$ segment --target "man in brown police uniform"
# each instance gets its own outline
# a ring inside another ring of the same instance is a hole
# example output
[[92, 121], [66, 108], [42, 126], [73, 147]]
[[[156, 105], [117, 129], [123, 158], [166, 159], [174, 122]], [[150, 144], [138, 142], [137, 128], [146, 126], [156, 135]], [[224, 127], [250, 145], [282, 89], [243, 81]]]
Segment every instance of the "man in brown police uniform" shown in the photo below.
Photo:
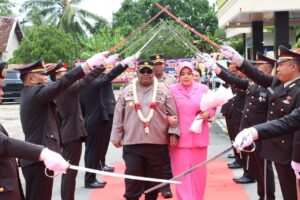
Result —
[[[15, 158], [19, 158], [31, 160], [36, 161], [44, 161], [44, 163], [48, 169], [53, 170], [66, 171], [69, 164], [58, 154], [40, 145], [37, 145], [26, 142], [8, 137], [8, 134], [0, 122], [0, 199], [18, 200], [25, 199], [22, 189], [21, 184], [19, 177], [18, 168]], [[3, 95], [4, 79], [6, 75], [7, 63], [1, 61], [0, 66], [0, 104], [2, 103]]]
[[[165, 165], [165, 161], [168, 151], [168, 144], [172, 145], [176, 145], [179, 134], [179, 130], [177, 126], [173, 127], [169, 126], [165, 116], [167, 115], [177, 116], [176, 106], [173, 98], [164, 84], [157, 81], [154, 77], [153, 68], [153, 63], [146, 61], [140, 61], [138, 67], [138, 78], [133, 80], [131, 84], [125, 88], [119, 96], [115, 110], [111, 140], [116, 147], [123, 147], [123, 157], [126, 167], [125, 174], [144, 176], [148, 177], [163, 178], [162, 172]], [[156, 183], [138, 181], [125, 179], [125, 192], [124, 197], [128, 200], [135, 200], [139, 199], [145, 189], [152, 187]], [[158, 195], [158, 190], [157, 190], [145, 195], [145, 200], [156, 200]]]
[[150, 60], [153, 64], [154, 70], [154, 74], [158, 81], [164, 83], [169, 89], [170, 85], [177, 83], [175, 82], [177, 82], [176, 78], [164, 72], [165, 65], [165, 61], [164, 56], [163, 54], [155, 54], [151, 56], [150, 55]]
[[[169, 86], [176, 83], [176, 78], [165, 73], [164, 69], [165, 65], [165, 61], [164, 56], [163, 54], [156, 54], [151, 56], [150, 57], [150, 61], [153, 62], [154, 68], [154, 74], [158, 81], [158, 82], [163, 83], [164, 83], [167, 88], [171, 87]], [[166, 179], [170, 179], [173, 177], [171, 167], [171, 163], [169, 153], [168, 153], [166, 161], [166, 164], [163, 172], [164, 176], [162, 176]], [[166, 198], [170, 198], [173, 196], [170, 187], [169, 183], [168, 185], [165, 186], [161, 188], [161, 192], [163, 197]]]
[[[29, 65], [18, 68], [21, 74], [21, 79], [24, 83], [24, 87], [21, 93], [20, 112], [22, 128], [25, 135], [25, 140], [32, 143], [43, 145], [56, 152], [60, 152], [60, 139], [59, 128], [55, 103], [53, 101], [55, 97], [56, 97], [64, 91], [77, 80], [90, 73], [93, 68], [103, 63], [108, 52], [104, 52], [95, 55], [87, 60], [83, 65], [72, 70], [63, 76], [62, 78], [51, 85], [47, 86], [46, 72], [41, 59]], [[46, 176], [44, 171], [45, 167], [43, 163], [34, 161], [24, 160], [20, 160], [22, 170], [26, 183], [26, 199], [35, 200], [41, 199], [46, 200], [51, 200], [52, 193], [53, 179], [51, 179]]]
[[[266, 75], [259, 71], [248, 61], [243, 59], [235, 50], [230, 47], [223, 47], [222, 50], [225, 57], [230, 58], [236, 63], [245, 74], [255, 82], [266, 88], [269, 87], [272, 94], [269, 98], [268, 120], [278, 119], [290, 113], [294, 109], [300, 107], [300, 54], [292, 51], [283, 46], [279, 46], [279, 57], [277, 63], [278, 63], [277, 74], [276, 76]], [[266, 159], [273, 161], [277, 172], [284, 200], [297, 200], [296, 179], [293, 169], [290, 164], [292, 159], [293, 140], [294, 134], [289, 134], [283, 136], [263, 141], [262, 145], [261, 156]]]

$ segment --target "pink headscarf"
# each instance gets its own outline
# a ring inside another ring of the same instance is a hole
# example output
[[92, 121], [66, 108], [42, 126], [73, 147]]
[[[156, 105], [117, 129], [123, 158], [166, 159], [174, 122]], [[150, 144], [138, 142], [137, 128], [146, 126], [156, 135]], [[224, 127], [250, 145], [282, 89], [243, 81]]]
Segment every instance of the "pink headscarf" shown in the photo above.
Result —
[[179, 63], [177, 73], [178, 80], [180, 75], [180, 74], [183, 68], [189, 68], [193, 73], [194, 69], [194, 68], [191, 62], [186, 61], [182, 61], [184, 62]]
[[[185, 68], [187, 68], [191, 70], [193, 73], [194, 69], [194, 68], [191, 62], [185, 61], [184, 61], [180, 63], [179, 62], [177, 74], [178, 80], [179, 81], [179, 79], [181, 71]], [[191, 91], [193, 85], [193, 81], [192, 84], [189, 86], [184, 86], [179, 82], [180, 85], [182, 85], [182, 87], [184, 87], [187, 91]]]

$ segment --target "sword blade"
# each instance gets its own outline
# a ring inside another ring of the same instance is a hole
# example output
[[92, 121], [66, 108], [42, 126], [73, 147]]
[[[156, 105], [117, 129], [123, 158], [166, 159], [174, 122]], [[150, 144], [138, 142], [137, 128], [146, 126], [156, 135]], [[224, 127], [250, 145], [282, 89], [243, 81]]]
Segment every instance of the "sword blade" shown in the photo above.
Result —
[[[231, 147], [228, 148], [218, 154], [207, 160], [201, 163], [200, 163], [189, 169], [176, 176], [169, 180], [176, 180], [187, 175], [188, 174], [202, 167], [207, 165], [209, 163], [215, 160], [224, 154], [228, 152], [233, 148]], [[146, 194], [162, 187], [168, 184], [166, 183], [162, 183], [149, 189], [145, 191], [144, 190], [144, 194]]]
[[200, 51], [192, 44], [181, 34], [177, 30], [172, 24], [168, 23], [167, 22], [169, 30], [171, 30], [175, 35], [176, 36], [180, 39], [182, 43], [196, 53], [200, 53]]
[[300, 200], [300, 191], [299, 184], [299, 180], [296, 176], [296, 186], [297, 196], [297, 200]]
[[154, 182], [166, 183], [166, 184], [170, 183], [171, 184], [181, 184], [181, 182], [180, 181], [170, 180], [161, 179], [145, 177], [131, 175], [127, 175], [123, 174], [109, 172], [98, 170], [82, 167], [77, 166], [73, 165], [71, 165], [70, 164], [69, 169], [71, 169], [79, 171], [83, 171], [91, 173], [93, 173], [97, 174], [110, 176], [120, 178], [125, 178], [135, 180], [147, 181]]
[[162, 28], [161, 26], [150, 39], [138, 50], [138, 52], [142, 52], [151, 42], [152, 40], [153, 42], [153, 40], [162, 29]]
[[135, 41], [129, 46], [120, 52], [119, 55], [122, 55], [123, 54], [128, 50], [144, 39], [147, 35], [148, 37], [148, 34], [155, 30], [155, 28], [159, 26], [162, 22], [161, 20], [159, 23], [158, 23], [148, 31], [141, 37]]

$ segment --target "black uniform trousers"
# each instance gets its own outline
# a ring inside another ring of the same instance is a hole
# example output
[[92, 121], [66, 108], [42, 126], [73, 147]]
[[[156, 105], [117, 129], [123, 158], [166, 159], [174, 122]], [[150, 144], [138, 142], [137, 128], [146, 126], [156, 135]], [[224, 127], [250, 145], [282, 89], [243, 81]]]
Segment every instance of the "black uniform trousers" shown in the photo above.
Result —
[[[62, 200], [75, 200], [74, 195], [75, 191], [76, 183], [77, 170], [68, 170], [67, 173], [62, 175], [61, 186], [61, 196]], [[63, 152], [62, 154], [65, 159], [65, 160], [69, 161], [70, 164], [78, 166], [80, 161], [81, 154], [82, 148], [82, 140], [77, 140], [63, 144]]]
[[113, 115], [108, 115], [109, 119], [108, 121], [103, 121], [101, 124], [101, 130], [99, 130], [99, 134], [101, 135], [101, 142], [99, 143], [100, 147], [100, 165], [101, 169], [106, 163], [106, 156], [110, 140], [111, 133], [113, 120]]
[[[172, 170], [171, 167], [171, 163], [169, 151], [168, 150], [166, 157], [165, 166], [163, 172], [163, 178], [165, 179], [169, 179], [173, 178]], [[171, 188], [170, 187], [169, 183], [167, 186], [166, 184], [163, 188], [167, 189]]]
[[[281, 189], [283, 197], [284, 200], [297, 200], [296, 179], [294, 172], [294, 171], [289, 163], [289, 165], [285, 165], [278, 163], [274, 162], [275, 166], [278, 176]], [[298, 179], [297, 181], [299, 181]]]
[[[255, 179], [257, 182], [257, 191], [259, 198], [259, 200], [264, 200], [265, 193], [264, 189], [264, 179], [265, 175], [264, 168], [264, 159], [260, 157], [261, 142], [255, 142], [256, 144], [256, 148], [254, 152], [250, 153], [249, 152], [250, 160], [250, 164], [252, 167], [253, 171], [253, 175]], [[272, 161], [266, 160], [266, 184], [267, 200], [275, 200], [275, 191], [274, 174], [272, 165]]]
[[[99, 122], [99, 127], [101, 127], [101, 129], [96, 129], [95, 131], [91, 131], [87, 130], [88, 134], [87, 141], [86, 139], [85, 145], [86, 149], [85, 150], [85, 167], [95, 169], [102, 169], [102, 168], [105, 163], [105, 158], [109, 144], [111, 132], [112, 127], [113, 115], [109, 115], [109, 120]], [[91, 183], [95, 181], [96, 179], [96, 174], [87, 172], [85, 175], [85, 183]]]
[[[230, 116], [225, 116], [226, 125], [228, 130], [228, 136], [229, 134], [230, 141], [234, 141], [234, 140], [236, 136], [239, 132], [240, 124], [241, 119], [237, 119], [233, 117], [231, 116], [233, 115], [228, 115]], [[234, 153], [235, 159], [237, 162], [242, 162], [242, 159], [240, 154], [238, 154], [234, 149]]]
[[[126, 168], [124, 173], [128, 175], [145, 176], [145, 177], [162, 178], [163, 176], [163, 169], [165, 165], [166, 156], [168, 152], [168, 145], [146, 144], [138, 144], [134, 145], [123, 145], [123, 158], [125, 162]], [[141, 196], [145, 190], [158, 184], [154, 182], [148, 182], [126, 179], [125, 180], [125, 192], [124, 197], [128, 200], [138, 200]], [[145, 200], [157, 200], [159, 190], [154, 191], [149, 193], [145, 195]]]
[[[25, 193], [26, 200], [51, 200], [52, 195], [53, 179], [46, 176], [44, 172], [46, 167], [45, 166], [43, 162], [39, 162], [23, 167], [22, 168], [22, 172], [24, 177], [26, 181], [26, 195]], [[53, 171], [46, 172], [50, 175], [53, 175]]]

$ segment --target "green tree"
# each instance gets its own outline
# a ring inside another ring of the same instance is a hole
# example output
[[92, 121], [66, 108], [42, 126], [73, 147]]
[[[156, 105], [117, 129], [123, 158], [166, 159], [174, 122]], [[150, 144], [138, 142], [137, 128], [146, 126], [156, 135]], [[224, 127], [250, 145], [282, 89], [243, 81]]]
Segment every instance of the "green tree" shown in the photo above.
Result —
[[230, 38], [228, 42], [229, 46], [233, 47], [235, 49], [242, 55], [244, 55], [245, 51], [244, 41], [242, 37], [232, 37], [234, 38]]
[[72, 63], [73, 59], [76, 59], [78, 55], [78, 46], [70, 34], [56, 28], [57, 27], [45, 26], [40, 26], [38, 27], [34, 27], [30, 28], [25, 36], [22, 41], [18, 49], [14, 52], [13, 57], [9, 62], [12, 63], [29, 63], [40, 58], [44, 59], [45, 62], [57, 62], [57, 60], [61, 59], [66, 62]]
[[0, 16], [9, 16], [13, 15], [12, 9], [15, 7], [15, 4], [8, 0], [0, 0]]
[[[94, 30], [91, 20], [98, 22], [107, 23], [107, 21], [101, 17], [79, 7], [77, 7], [82, 0], [27, 0], [22, 6], [22, 11], [27, 12], [28, 20], [32, 20], [31, 12], [35, 10], [35, 18], [39, 17], [43, 17], [47, 20], [48, 24], [57, 26], [64, 31], [72, 34], [75, 39], [78, 33], [85, 33], [86, 30], [90, 32]], [[36, 12], [36, 8], [38, 8], [39, 12]]]
[[300, 40], [299, 38], [293, 46], [293, 48], [300, 48]]
[[111, 27], [107, 26], [103, 26], [103, 27], [94, 32], [94, 34], [90, 36], [82, 35], [79, 36], [79, 44], [81, 47], [80, 54], [79, 52], [80, 56], [81, 59], [85, 59], [98, 52], [105, 51], [109, 49], [115, 45], [120, 41], [123, 39], [123, 35], [119, 29], [112, 29]]
[[[196, 30], [205, 35], [213, 35], [218, 25], [216, 14], [213, 7], [210, 7], [207, 0], [142, 0], [124, 0], [120, 9], [114, 14], [113, 19], [113, 27], [121, 27], [122, 29], [122, 32], [127, 35], [139, 26], [148, 20], [160, 11], [156, 6], [155, 3], [158, 2], [163, 6], [169, 5], [168, 9], [175, 15], [183, 21], [192, 27]], [[167, 14], [163, 13], [156, 21], [163, 19], [171, 19]], [[194, 39], [198, 39], [198, 36], [193, 35]], [[124, 25], [127, 25], [123, 28]]]
[[[174, 22], [169, 22], [172, 26], [172, 28], [166, 25], [162, 24], [159, 26], [145, 37], [142, 36], [151, 28], [149, 27], [141, 33], [137, 35], [134, 39], [130, 40], [126, 46], [124, 45], [123, 49], [120, 49], [119, 52], [121, 51], [139, 38], [143, 37], [143, 39], [134, 46], [126, 51], [123, 56], [128, 56], [134, 54], [142, 48], [151, 38], [157, 31], [160, 28], [162, 28], [161, 32], [146, 46], [141, 55], [141, 59], [148, 59], [149, 55], [159, 53], [163, 53], [167, 59], [171, 59], [189, 57], [195, 57], [195, 52], [185, 45], [180, 37], [189, 42], [189, 46], [191, 46], [190, 43], [192, 43], [193, 39], [191, 36], [190, 32]], [[174, 32], [174, 28], [179, 35], [178, 37]]]

